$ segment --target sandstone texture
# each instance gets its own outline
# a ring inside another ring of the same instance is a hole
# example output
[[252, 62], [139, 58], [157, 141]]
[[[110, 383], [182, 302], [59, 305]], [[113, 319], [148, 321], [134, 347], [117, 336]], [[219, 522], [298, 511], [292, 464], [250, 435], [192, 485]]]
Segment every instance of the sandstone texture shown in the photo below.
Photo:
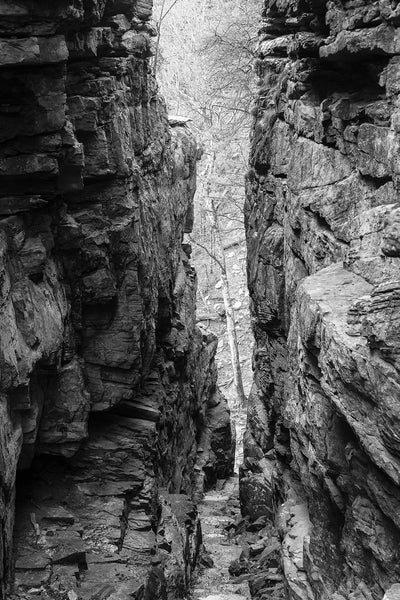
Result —
[[183, 234], [192, 229], [197, 149], [185, 124], [176, 120], [170, 124], [149, 68], [153, 29], [150, 0], [21, 0], [0, 2], [0, 546], [0, 598], [119, 599], [184, 598], [201, 542], [201, 530], [192, 496], [233, 470], [233, 442], [227, 405], [217, 389], [214, 359], [217, 343], [214, 337], [195, 328], [196, 275], [189, 261], [190, 248], [182, 244]]
[[400, 367], [399, 358], [400, 238], [399, 217], [400, 161], [400, 11], [397, 1], [267, 0], [264, 7], [257, 65], [260, 89], [255, 111], [250, 168], [247, 180], [246, 228], [249, 255], [248, 274], [256, 347], [254, 355], [255, 378], [250, 400], [241, 482], [242, 511], [255, 520], [264, 514], [274, 519], [281, 541], [281, 558], [288, 597], [294, 600], [380, 600], [397, 596], [400, 578]]

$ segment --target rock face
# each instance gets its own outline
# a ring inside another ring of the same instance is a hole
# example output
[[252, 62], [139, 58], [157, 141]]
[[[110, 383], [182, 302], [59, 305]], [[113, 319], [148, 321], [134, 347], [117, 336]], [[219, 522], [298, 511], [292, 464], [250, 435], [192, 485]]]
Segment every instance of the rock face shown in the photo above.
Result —
[[379, 600], [395, 596], [400, 578], [400, 380], [399, 345], [400, 285], [399, 172], [400, 12], [397, 1], [361, 1], [266, 0], [257, 68], [260, 79], [260, 92], [255, 112], [250, 171], [248, 175], [246, 216], [249, 257], [248, 274], [257, 347], [254, 356], [255, 380], [250, 402], [241, 493], [242, 509], [255, 518], [264, 513], [275, 517], [282, 540], [282, 562], [290, 599]]
[[[187, 127], [177, 121], [170, 126], [150, 72], [151, 0], [70, 0], [0, 2], [0, 564], [1, 598], [7, 589], [18, 597], [38, 592], [42, 598], [139, 598], [173, 598], [185, 595], [201, 537], [196, 511], [189, 498], [202, 479], [202, 464], [207, 463], [210, 483], [215, 469], [218, 478], [229, 474], [233, 465], [231, 429], [223, 398], [216, 393], [215, 339], [195, 328], [195, 273], [189, 262], [189, 248], [182, 245], [183, 233], [192, 229], [197, 150]], [[18, 481], [14, 553], [13, 533], [17, 470], [21, 470]], [[220, 416], [215, 433], [209, 418], [216, 410]], [[205, 430], [210, 444], [197, 450]], [[214, 447], [221, 438], [224, 450]]]

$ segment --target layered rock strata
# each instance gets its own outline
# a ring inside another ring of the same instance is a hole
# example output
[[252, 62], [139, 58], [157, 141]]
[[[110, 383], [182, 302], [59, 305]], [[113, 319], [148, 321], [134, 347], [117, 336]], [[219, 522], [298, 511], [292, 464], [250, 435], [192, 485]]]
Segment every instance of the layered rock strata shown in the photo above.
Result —
[[[192, 229], [197, 150], [188, 129], [175, 120], [171, 128], [149, 69], [151, 25], [151, 0], [56, 0], [52, 2], [21, 0], [0, 3], [0, 515], [0, 596], [59, 598], [119, 598], [173, 598], [185, 595], [201, 540], [196, 510], [190, 498], [197, 487], [229, 473], [233, 467], [232, 439], [228, 412], [216, 388], [215, 339], [195, 328], [195, 274], [189, 260], [189, 248], [182, 245], [183, 233]], [[220, 417], [214, 429], [209, 417], [217, 410]], [[16, 492], [18, 506], [13, 547]], [[209, 445], [199, 444], [205, 435]]]
[[282, 541], [281, 555], [288, 595], [292, 599], [377, 600], [391, 596], [400, 578], [400, 437], [399, 306], [400, 288], [399, 169], [400, 13], [397, 1], [326, 1], [269, 0], [265, 3], [257, 67], [261, 90], [256, 104], [246, 211], [249, 258], [248, 275], [257, 346], [254, 356], [255, 380], [250, 403], [241, 494], [243, 511], [257, 517], [264, 513], [274, 518]]

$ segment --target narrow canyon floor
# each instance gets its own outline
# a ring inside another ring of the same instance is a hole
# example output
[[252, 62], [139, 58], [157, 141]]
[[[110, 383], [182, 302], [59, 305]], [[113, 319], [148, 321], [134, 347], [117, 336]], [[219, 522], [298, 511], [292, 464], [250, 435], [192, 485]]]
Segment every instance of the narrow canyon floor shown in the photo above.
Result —
[[216, 489], [207, 493], [199, 506], [199, 514], [202, 525], [203, 539], [203, 549], [200, 565], [195, 576], [190, 600], [282, 600], [286, 597], [280, 558], [280, 544], [276, 529], [266, 516], [261, 516], [252, 520], [242, 516], [240, 510], [239, 478], [236, 474], [227, 480], [218, 482]]
[[[242, 547], [237, 539], [229, 537], [228, 533], [231, 523], [240, 516], [239, 499], [239, 485], [238, 476], [236, 475], [224, 482], [220, 482], [219, 490], [213, 490], [207, 493], [199, 507], [205, 550], [203, 558], [203, 565], [200, 569], [195, 579], [192, 600], [249, 600], [251, 596], [247, 579], [242, 580], [232, 577], [229, 572], [229, 567], [232, 562], [238, 560], [243, 551]], [[211, 566], [206, 566], [207, 562]]]

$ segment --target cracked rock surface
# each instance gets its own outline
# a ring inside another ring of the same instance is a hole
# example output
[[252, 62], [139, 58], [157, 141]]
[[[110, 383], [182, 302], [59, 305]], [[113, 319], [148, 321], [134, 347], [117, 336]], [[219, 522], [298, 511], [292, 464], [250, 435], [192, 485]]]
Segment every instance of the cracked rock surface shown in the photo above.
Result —
[[264, 6], [257, 67], [260, 83], [252, 139], [251, 163], [247, 181], [246, 227], [249, 256], [248, 273], [256, 346], [254, 355], [255, 379], [251, 395], [241, 478], [241, 509], [254, 520], [264, 515], [274, 519], [281, 541], [281, 558], [288, 597], [297, 600], [379, 600], [396, 596], [400, 579], [400, 462], [399, 429], [400, 417], [399, 322], [400, 264], [398, 215], [399, 173], [400, 12], [397, 1], [330, 1], [266, 0]]
[[192, 230], [197, 148], [185, 124], [175, 120], [171, 125], [149, 69], [153, 28], [150, 0], [70, 0], [0, 2], [0, 569], [0, 597], [86, 600], [183, 597], [187, 590], [201, 539], [197, 513], [191, 499], [218, 478], [227, 476], [233, 469], [232, 437], [228, 409], [216, 386], [215, 339], [195, 327], [195, 273], [189, 261], [190, 248], [182, 244], [183, 233]]

